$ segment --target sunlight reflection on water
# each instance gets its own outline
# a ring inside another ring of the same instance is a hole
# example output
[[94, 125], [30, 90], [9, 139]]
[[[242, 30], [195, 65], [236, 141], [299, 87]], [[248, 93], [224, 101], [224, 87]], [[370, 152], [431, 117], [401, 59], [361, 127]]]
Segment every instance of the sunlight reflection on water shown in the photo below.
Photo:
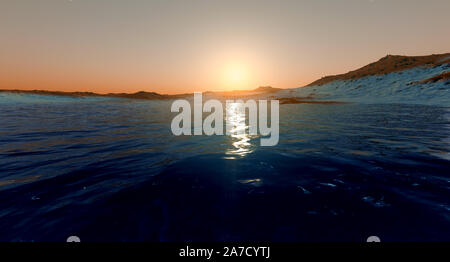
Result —
[[228, 134], [231, 138], [233, 148], [226, 151], [226, 154], [231, 156], [226, 158], [230, 159], [234, 159], [234, 156], [238, 156], [242, 157], [254, 151], [253, 145], [251, 143], [251, 138], [248, 132], [249, 127], [246, 122], [246, 117], [245, 110], [239, 106], [239, 103], [229, 103], [226, 107], [226, 118], [227, 130], [229, 130], [229, 134]]

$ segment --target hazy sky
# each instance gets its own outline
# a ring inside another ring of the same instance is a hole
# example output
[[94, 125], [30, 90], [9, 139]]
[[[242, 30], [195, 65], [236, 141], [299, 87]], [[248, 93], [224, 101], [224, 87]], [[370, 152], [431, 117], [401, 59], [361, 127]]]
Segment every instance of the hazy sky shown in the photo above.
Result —
[[374, 61], [388, 54], [419, 55], [450, 52], [450, 0], [437, 1], [393, 0], [266, 1], [224, 0], [220, 1], [168, 0], [122, 0], [0, 0], [0, 89], [38, 89], [72, 91], [117, 92], [153, 91], [168, 93], [232, 89], [252, 89], [262, 85], [269, 85], [282, 88], [290, 88], [302, 86], [325, 75], [343, 73]]

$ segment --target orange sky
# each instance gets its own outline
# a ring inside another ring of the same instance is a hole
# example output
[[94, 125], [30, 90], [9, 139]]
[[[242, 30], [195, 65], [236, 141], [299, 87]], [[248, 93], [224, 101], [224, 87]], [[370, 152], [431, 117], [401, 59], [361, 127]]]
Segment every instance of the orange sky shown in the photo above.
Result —
[[306, 1], [186, 1], [178, 0], [128, 1], [46, 0], [38, 1], [13, 0], [0, 2], [0, 89], [37, 89], [67, 91], [119, 92], [154, 91], [168, 94], [198, 91], [242, 89], [252, 89], [262, 85], [269, 85], [281, 88], [290, 88], [302, 86], [325, 75], [343, 73], [374, 61], [387, 54], [420, 55], [450, 52], [450, 34], [446, 34], [450, 23], [450, 1], [380, 0]]

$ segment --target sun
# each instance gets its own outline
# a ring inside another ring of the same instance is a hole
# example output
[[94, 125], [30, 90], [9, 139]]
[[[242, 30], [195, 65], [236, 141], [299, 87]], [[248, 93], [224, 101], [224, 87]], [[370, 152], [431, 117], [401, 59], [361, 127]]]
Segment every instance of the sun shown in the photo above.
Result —
[[248, 88], [248, 81], [249, 79], [247, 67], [241, 64], [231, 64], [226, 68], [225, 73], [225, 84], [227, 89], [244, 89]]
[[244, 70], [243, 72], [242, 68], [236, 67], [230, 69], [229, 76], [231, 82], [238, 83], [243, 80], [244, 76]]

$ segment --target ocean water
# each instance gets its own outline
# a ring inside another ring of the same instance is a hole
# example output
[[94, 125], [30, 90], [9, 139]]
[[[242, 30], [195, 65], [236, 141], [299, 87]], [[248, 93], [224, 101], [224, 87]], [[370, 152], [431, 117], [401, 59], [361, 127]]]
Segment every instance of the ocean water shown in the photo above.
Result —
[[[280, 106], [280, 141], [276, 147], [260, 147], [260, 136], [237, 135], [229, 136], [172, 136], [169, 123], [175, 114], [170, 112], [171, 101], [144, 101], [140, 100], [63, 98], [4, 94], [0, 98], [0, 241], [65, 241], [68, 236], [78, 235], [82, 242], [97, 241], [343, 241], [364, 242], [368, 236], [376, 235], [383, 241], [450, 241], [450, 107], [398, 104], [341, 104], [337, 105], [297, 104]], [[245, 116], [235, 115], [235, 124], [246, 128]]]

